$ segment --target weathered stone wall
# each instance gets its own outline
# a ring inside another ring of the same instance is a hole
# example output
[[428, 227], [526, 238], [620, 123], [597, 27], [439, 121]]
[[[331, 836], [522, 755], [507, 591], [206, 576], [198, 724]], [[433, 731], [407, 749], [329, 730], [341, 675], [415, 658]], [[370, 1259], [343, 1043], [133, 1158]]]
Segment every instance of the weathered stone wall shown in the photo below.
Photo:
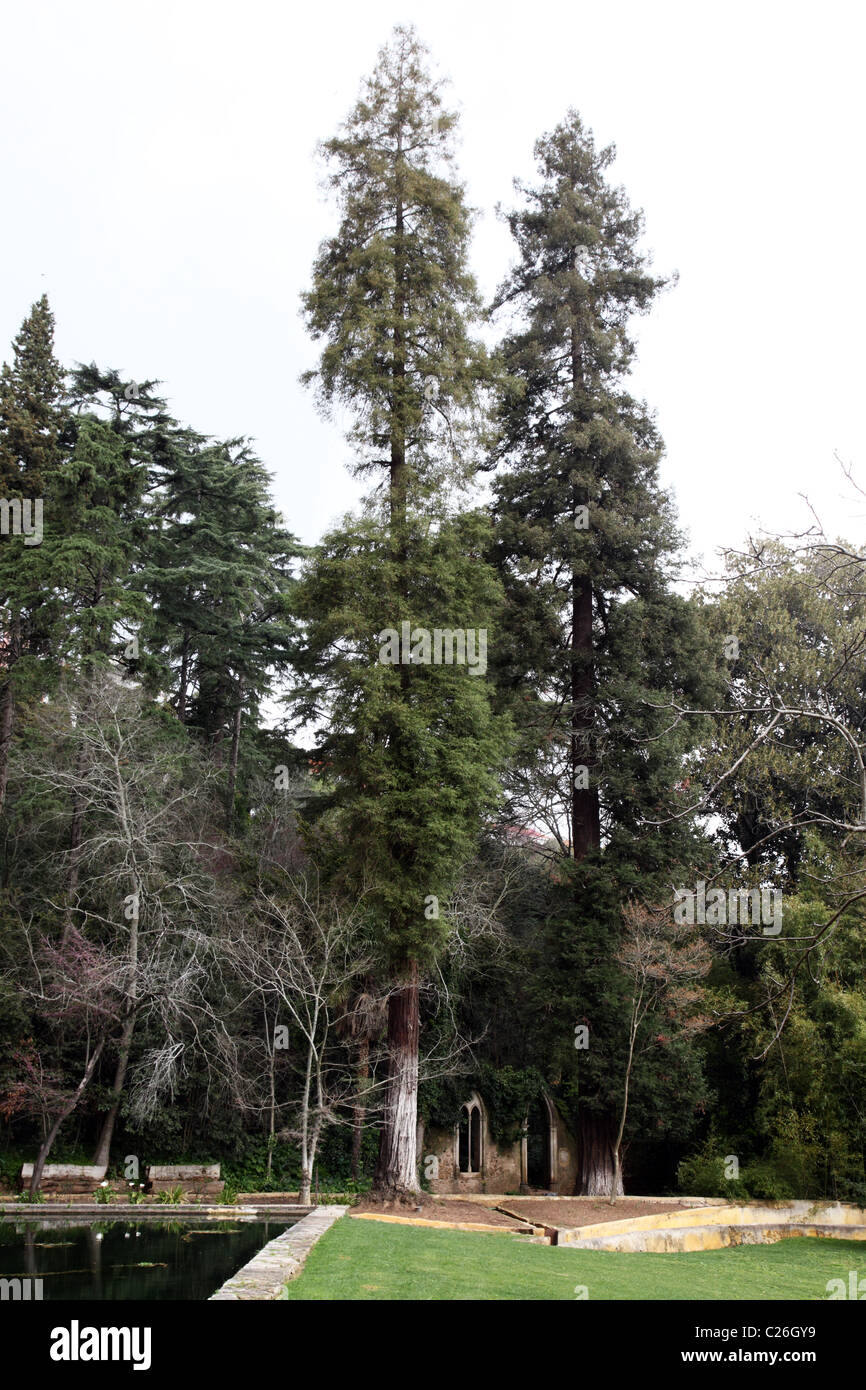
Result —
[[[481, 1173], [464, 1175], [458, 1168], [455, 1130], [430, 1127], [424, 1133], [421, 1149], [421, 1168], [432, 1194], [476, 1194], [481, 1193], [504, 1194], [527, 1190], [525, 1144], [520, 1141], [504, 1146], [497, 1145], [491, 1137], [489, 1123], [482, 1099], [483, 1140]], [[551, 1102], [548, 1107], [551, 1120], [551, 1143], [550, 1158], [552, 1178], [549, 1190], [559, 1195], [570, 1195], [575, 1192], [578, 1177], [577, 1144], [555, 1107]], [[432, 1157], [438, 1161], [438, 1177], [432, 1177], [428, 1160]]]
[[[45, 1194], [65, 1193], [87, 1194], [95, 1192], [105, 1178], [106, 1166], [63, 1164], [54, 1164], [43, 1167], [40, 1189]], [[20, 1181], [22, 1189], [28, 1188], [32, 1179], [34, 1163], [26, 1163], [22, 1166]]]
[[518, 1192], [522, 1183], [520, 1143], [501, 1150], [490, 1140], [486, 1118], [484, 1124], [482, 1171], [478, 1174], [461, 1174], [457, 1166], [453, 1131], [430, 1128], [425, 1136], [422, 1172], [426, 1171], [425, 1162], [429, 1155], [438, 1159], [438, 1179], [429, 1178], [429, 1186], [431, 1193], [464, 1193], [468, 1194]]
[[557, 1195], [574, 1195], [578, 1190], [579, 1177], [578, 1148], [577, 1141], [568, 1128], [557, 1110], [554, 1106], [554, 1137], [553, 1180], [551, 1188]]
[[220, 1164], [211, 1165], [150, 1165], [147, 1170], [147, 1177], [150, 1190], [155, 1193], [171, 1191], [179, 1186], [186, 1192], [192, 1192], [204, 1197], [215, 1197], [220, 1195], [226, 1185], [220, 1179]]

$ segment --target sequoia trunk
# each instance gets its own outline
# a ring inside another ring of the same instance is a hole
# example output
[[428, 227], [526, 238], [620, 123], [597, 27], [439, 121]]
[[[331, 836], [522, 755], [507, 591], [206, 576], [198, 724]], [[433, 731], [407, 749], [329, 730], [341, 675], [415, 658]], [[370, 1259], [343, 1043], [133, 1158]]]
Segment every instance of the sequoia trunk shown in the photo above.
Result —
[[[593, 593], [591, 576], [573, 569], [571, 587], [571, 740], [571, 775], [572, 858], [578, 863], [600, 847], [600, 821], [598, 787], [592, 738], [595, 692], [593, 634]], [[574, 399], [575, 425], [581, 425], [580, 395], [583, 388], [583, 365], [580, 332], [576, 321], [571, 333], [571, 370]], [[581, 487], [573, 498], [577, 526], [577, 507], [588, 508], [592, 499]], [[575, 461], [579, 468], [581, 461], [578, 457]]]
[[595, 692], [592, 667], [593, 647], [592, 619], [593, 615], [591, 582], [587, 579], [574, 577], [572, 588], [571, 681], [572, 835], [572, 856], [576, 863], [600, 847], [600, 815], [595, 763], [591, 742], [591, 735], [594, 718], [593, 704]]
[[620, 1167], [615, 1161], [616, 1124], [610, 1117], [583, 1111], [580, 1116], [579, 1131], [580, 1157], [580, 1195], [610, 1198], [613, 1192], [618, 1196], [624, 1195], [621, 1171], [615, 1171]]
[[388, 1083], [375, 1186], [377, 1190], [397, 1194], [404, 1192], [415, 1193], [419, 1192], [416, 1152], [418, 1083], [419, 1003], [418, 963], [413, 963], [407, 980], [392, 992], [388, 1005], [388, 1048], [389, 1060]]

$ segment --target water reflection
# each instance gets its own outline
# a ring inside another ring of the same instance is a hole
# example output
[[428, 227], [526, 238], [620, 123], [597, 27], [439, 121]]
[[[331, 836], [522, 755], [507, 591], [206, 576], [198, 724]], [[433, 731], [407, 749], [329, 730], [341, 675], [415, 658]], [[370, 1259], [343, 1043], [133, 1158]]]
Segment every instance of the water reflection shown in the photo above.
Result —
[[233, 1222], [208, 1222], [198, 1217], [184, 1221], [92, 1222], [84, 1226], [46, 1220], [0, 1223], [0, 1278], [37, 1277], [43, 1281], [43, 1300], [205, 1300], [264, 1245], [293, 1223], [285, 1221]]

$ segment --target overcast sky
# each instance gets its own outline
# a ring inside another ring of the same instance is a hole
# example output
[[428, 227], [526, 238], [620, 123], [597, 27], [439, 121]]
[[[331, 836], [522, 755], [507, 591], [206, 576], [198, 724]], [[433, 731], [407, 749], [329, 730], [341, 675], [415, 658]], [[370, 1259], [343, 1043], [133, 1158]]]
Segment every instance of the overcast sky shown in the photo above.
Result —
[[3, 214], [0, 265], [0, 358], [35, 298], [47, 291], [56, 316], [59, 357], [116, 366], [132, 379], [160, 377], [175, 415], [207, 434], [254, 436], [290, 528], [310, 543], [354, 501], [358, 489], [344, 468], [350, 452], [337, 427], [321, 421], [297, 376], [316, 356], [297, 312], [318, 242], [333, 227], [334, 213], [321, 191], [314, 146], [345, 117], [394, 22], [414, 22], [462, 115], [459, 164], [478, 218], [472, 259], [482, 290], [489, 298], [511, 260], [510, 238], [493, 209], [512, 200], [512, 178], [533, 175], [532, 143], [575, 106], [601, 142], [618, 146], [612, 175], [646, 213], [646, 239], [657, 271], [679, 270], [679, 283], [640, 324], [634, 388], [655, 410], [668, 449], [662, 470], [694, 547], [706, 556], [758, 526], [781, 530], [809, 524], [799, 493], [807, 493], [832, 531], [862, 543], [866, 505], [840, 475], [835, 452], [866, 476], [864, 384], [864, 6], [851, 3], [572, 3], [445, 0], [404, 4], [340, 0], [318, 5], [147, 0], [147, 4], [31, 1], [5, 6], [0, 67]]

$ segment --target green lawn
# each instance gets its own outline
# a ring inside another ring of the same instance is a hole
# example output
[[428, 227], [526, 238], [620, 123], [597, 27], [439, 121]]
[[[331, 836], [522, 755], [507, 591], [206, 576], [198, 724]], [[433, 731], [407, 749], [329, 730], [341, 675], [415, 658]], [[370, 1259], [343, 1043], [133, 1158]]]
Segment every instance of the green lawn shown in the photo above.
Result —
[[514, 1234], [483, 1234], [405, 1226], [343, 1217], [312, 1249], [303, 1273], [286, 1287], [289, 1300], [573, 1300], [579, 1296], [575, 1286], [587, 1286], [589, 1300], [827, 1299], [826, 1284], [832, 1277], [847, 1280], [850, 1269], [866, 1276], [866, 1243], [800, 1237], [765, 1246], [746, 1246], [710, 1252], [660, 1255], [585, 1251], [531, 1244]]

